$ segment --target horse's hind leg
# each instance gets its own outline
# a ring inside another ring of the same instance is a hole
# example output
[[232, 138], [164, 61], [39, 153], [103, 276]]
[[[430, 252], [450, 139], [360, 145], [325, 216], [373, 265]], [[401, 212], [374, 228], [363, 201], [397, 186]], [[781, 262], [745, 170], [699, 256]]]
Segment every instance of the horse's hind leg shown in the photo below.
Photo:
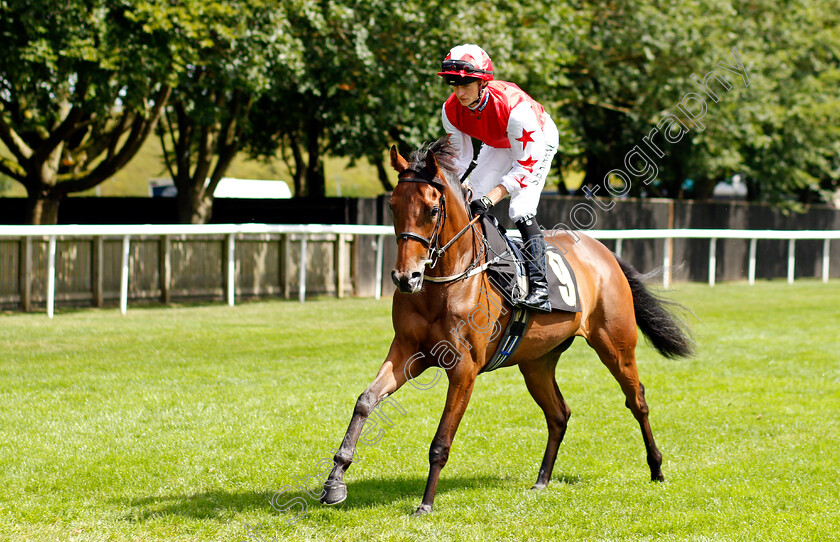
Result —
[[[557, 453], [564, 436], [570, 414], [570, 409], [564, 400], [555, 380], [554, 372], [560, 353], [555, 350], [542, 358], [520, 364], [519, 368], [523, 375], [528, 391], [543, 411], [545, 416], [548, 429], [548, 440], [537, 480], [532, 489], [544, 489], [550, 480]], [[572, 344], [570, 339], [567, 344]]]
[[662, 456], [656, 445], [648, 418], [649, 409], [645, 399], [644, 388], [639, 379], [635, 356], [635, 349], [637, 332], [634, 325], [631, 332], [628, 328], [625, 332], [600, 330], [589, 337], [589, 344], [596, 352], [618, 382], [626, 398], [626, 406], [633, 414], [640, 426], [647, 454], [647, 462], [650, 468], [652, 481], [663, 481], [664, 477], [661, 471]]

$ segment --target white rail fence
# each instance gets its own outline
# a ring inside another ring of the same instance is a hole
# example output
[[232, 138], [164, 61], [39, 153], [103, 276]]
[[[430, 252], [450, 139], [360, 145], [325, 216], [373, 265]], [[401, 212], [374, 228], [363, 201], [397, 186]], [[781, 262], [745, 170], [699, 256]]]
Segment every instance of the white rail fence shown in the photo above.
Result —
[[672, 239], [709, 239], [708, 267], [709, 271], [709, 285], [714, 287], [716, 272], [716, 248], [718, 239], [738, 239], [750, 241], [749, 250], [748, 281], [751, 286], [755, 283], [756, 261], [756, 248], [758, 240], [788, 240], [787, 263], [787, 279], [789, 284], [794, 281], [795, 258], [795, 244], [797, 240], [823, 240], [821, 275], [823, 282], [828, 282], [830, 258], [830, 241], [840, 239], [840, 231], [827, 230], [823, 231], [755, 230], [692, 229], [651, 229], [647, 230], [590, 230], [587, 234], [598, 239], [616, 239], [616, 255], [621, 256], [623, 239], [662, 239], [664, 243], [664, 254], [663, 265], [667, 271], [663, 274], [663, 287], [668, 288], [670, 280], [670, 271], [672, 264]]
[[[307, 242], [316, 239], [323, 241], [326, 235], [335, 243], [334, 256], [336, 293], [340, 298], [344, 291], [343, 283], [347, 266], [343, 243], [357, 237], [372, 237], [375, 254], [374, 297], [381, 297], [385, 237], [394, 237], [393, 226], [347, 225], [309, 225], [222, 224], [216, 225], [96, 225], [28, 226], [0, 226], [0, 240], [19, 240], [25, 248], [20, 264], [20, 274], [23, 278], [32, 273], [31, 243], [35, 240], [46, 241], [46, 312], [51, 319], [54, 315], [56, 296], [56, 254], [58, 241], [76, 238], [94, 238], [101, 254], [103, 239], [121, 240], [121, 258], [119, 284], [119, 306], [123, 314], [127, 313], [131, 273], [130, 258], [132, 241], [156, 237], [161, 240], [161, 289], [167, 297], [170, 269], [170, 245], [168, 239], [174, 236], [190, 237], [225, 236], [223, 263], [221, 270], [226, 302], [233, 307], [237, 291], [236, 276], [236, 242], [244, 236], [263, 235], [279, 235], [285, 248], [291, 240], [300, 241], [300, 258], [298, 264], [298, 298], [303, 303], [306, 295], [307, 259]], [[643, 230], [591, 230], [584, 233], [601, 240], [616, 240], [615, 251], [621, 257], [623, 240], [662, 239], [664, 248], [664, 264], [663, 285], [667, 288], [671, 282], [672, 244], [673, 239], [709, 239], [708, 265], [710, 286], [714, 286], [716, 271], [716, 244], [718, 239], [749, 239], [748, 282], [754, 285], [756, 272], [756, 246], [758, 240], [788, 240], [787, 281], [793, 283], [795, 264], [795, 244], [797, 240], [822, 240], [822, 281], [827, 282], [829, 275], [830, 241], [840, 239], [840, 231], [780, 231], [693, 229], [647, 229]], [[21, 294], [21, 300], [30, 296], [29, 292]], [[284, 294], [289, 292], [287, 276]], [[288, 257], [287, 247], [283, 253]], [[101, 286], [98, 295], [101, 299]]]

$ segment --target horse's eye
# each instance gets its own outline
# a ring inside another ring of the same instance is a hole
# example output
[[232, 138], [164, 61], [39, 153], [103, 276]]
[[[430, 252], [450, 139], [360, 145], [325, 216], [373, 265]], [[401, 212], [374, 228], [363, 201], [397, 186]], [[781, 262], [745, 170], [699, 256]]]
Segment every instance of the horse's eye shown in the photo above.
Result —
[[431, 209], [430, 214], [431, 217], [434, 218], [438, 215], [439, 211], [440, 210], [438, 206], [436, 206]]

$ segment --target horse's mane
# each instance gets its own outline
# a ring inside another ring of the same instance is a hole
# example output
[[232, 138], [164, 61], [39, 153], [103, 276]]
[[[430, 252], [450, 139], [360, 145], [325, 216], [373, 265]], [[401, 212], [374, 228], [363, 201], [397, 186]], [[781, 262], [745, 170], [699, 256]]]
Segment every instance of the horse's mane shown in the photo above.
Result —
[[420, 149], [412, 152], [409, 158], [409, 169], [419, 172], [425, 170], [427, 154], [431, 152], [434, 155], [441, 170], [450, 188], [464, 204], [463, 194], [455, 162], [456, 158], [455, 150], [449, 140], [449, 136], [446, 135], [435, 141], [424, 143]]

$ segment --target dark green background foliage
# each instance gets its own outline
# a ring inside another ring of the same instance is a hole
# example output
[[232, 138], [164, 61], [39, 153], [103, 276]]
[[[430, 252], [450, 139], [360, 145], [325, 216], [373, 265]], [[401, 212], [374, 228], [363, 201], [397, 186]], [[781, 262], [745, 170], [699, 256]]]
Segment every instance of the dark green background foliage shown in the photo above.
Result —
[[[690, 77], [717, 69], [734, 86], [715, 103], [708, 99], [703, 131], [686, 119], [689, 131], [678, 144], [666, 145], [656, 182], [632, 186], [631, 195], [706, 198], [716, 183], [738, 173], [746, 180], [750, 199], [819, 201], [838, 188], [840, 163], [840, 14], [835, 1], [707, 0], [538, 3], [512, 0], [484, 2], [479, 6], [439, 1], [260, 0], [239, 2], [71, 0], [62, 3], [0, 0], [0, 173], [25, 185], [31, 201], [33, 221], [51, 221], [54, 212], [37, 207], [106, 180], [129, 161], [143, 140], [157, 129], [171, 174], [179, 186], [183, 221], [205, 221], [210, 191], [203, 184], [221, 177], [235, 154], [244, 151], [253, 156], [284, 156], [291, 166], [295, 194], [321, 198], [325, 195], [324, 156], [368, 160], [376, 166], [384, 190], [391, 184], [383, 150], [395, 142], [404, 152], [440, 134], [439, 109], [449, 90], [434, 74], [450, 46], [468, 41], [482, 45], [493, 58], [498, 78], [516, 82], [547, 106], [561, 130], [561, 146], [556, 163], [560, 171], [583, 170], [588, 186], [604, 185], [606, 172], [623, 166], [624, 157], [666, 115], [690, 92], [701, 92]], [[721, 60], [733, 65], [732, 47], [736, 47], [750, 76], [748, 88], [737, 75], [715, 68]]]

